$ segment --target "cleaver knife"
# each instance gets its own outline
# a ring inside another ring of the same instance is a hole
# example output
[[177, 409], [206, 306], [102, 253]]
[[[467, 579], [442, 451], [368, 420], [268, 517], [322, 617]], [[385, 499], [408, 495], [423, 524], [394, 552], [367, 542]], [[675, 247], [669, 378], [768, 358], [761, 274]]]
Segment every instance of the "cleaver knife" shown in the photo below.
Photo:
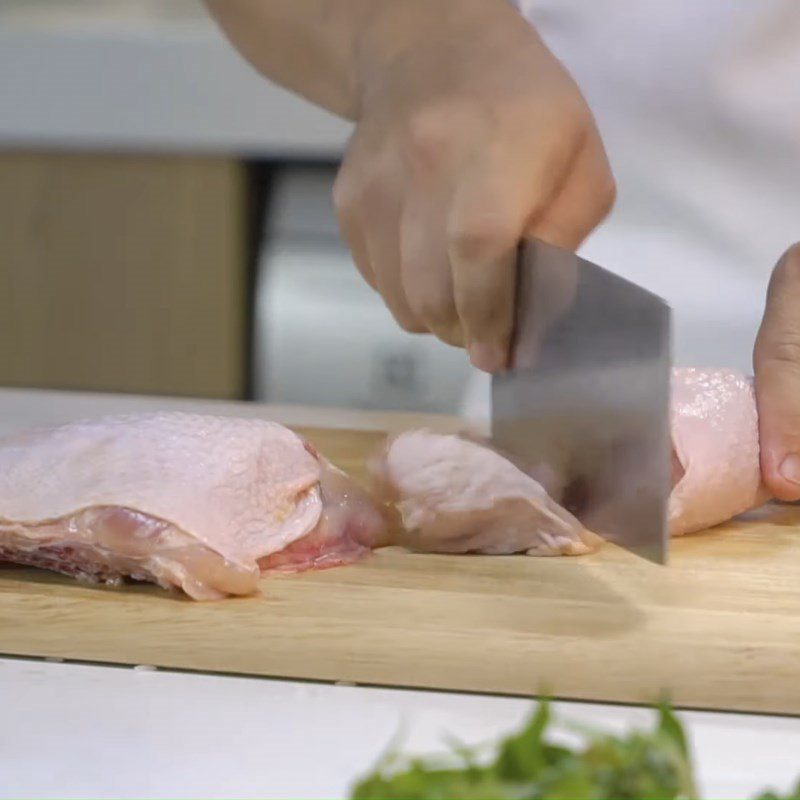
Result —
[[670, 489], [671, 442], [669, 424], [671, 356], [671, 310], [663, 300], [640, 287], [568, 251], [531, 239], [519, 246], [514, 328], [508, 370], [492, 377], [492, 438], [495, 446], [526, 466], [553, 498], [574, 514], [586, 528], [652, 562], [665, 563], [667, 552], [667, 505]]

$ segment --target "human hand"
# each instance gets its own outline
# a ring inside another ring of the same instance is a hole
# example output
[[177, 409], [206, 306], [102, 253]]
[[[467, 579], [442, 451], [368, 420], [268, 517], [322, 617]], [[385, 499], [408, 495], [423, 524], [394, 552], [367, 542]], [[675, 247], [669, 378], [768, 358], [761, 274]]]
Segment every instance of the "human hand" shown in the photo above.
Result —
[[615, 197], [613, 178], [594, 120], [575, 83], [533, 30], [505, 0], [466, 0], [437, 4], [426, 0], [380, 3], [358, 40], [358, 86], [357, 125], [335, 185], [334, 196], [341, 230], [365, 279], [380, 293], [399, 324], [410, 332], [430, 332], [449, 344], [467, 347], [474, 366], [493, 372], [506, 365], [512, 329], [516, 247], [524, 235], [574, 250], [608, 212]]

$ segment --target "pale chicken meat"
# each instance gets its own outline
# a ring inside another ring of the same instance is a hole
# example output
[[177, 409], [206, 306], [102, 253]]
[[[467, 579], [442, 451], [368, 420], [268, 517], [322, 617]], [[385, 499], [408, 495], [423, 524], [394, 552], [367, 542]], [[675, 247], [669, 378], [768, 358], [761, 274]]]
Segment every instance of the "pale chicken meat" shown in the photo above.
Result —
[[673, 446], [673, 488], [670, 499], [669, 517], [670, 533], [676, 535], [702, 530], [725, 521], [766, 502], [768, 495], [761, 481], [757, 409], [752, 381], [740, 373], [725, 369], [709, 370], [686, 368], [673, 370], [671, 422]]
[[92, 581], [117, 582], [127, 576], [179, 588], [195, 599], [211, 599], [254, 592], [262, 569], [277, 568], [295, 570], [352, 562], [381, 541], [385, 525], [378, 508], [355, 483], [317, 454], [301, 437], [281, 425], [269, 421], [177, 413], [111, 417], [16, 435], [0, 440], [0, 560], [47, 568]]
[[588, 553], [597, 546], [599, 539], [581, 525], [575, 517], [555, 502], [535, 479], [489, 446], [458, 435], [443, 435], [424, 430], [412, 430], [393, 437], [371, 466], [378, 494], [398, 510], [401, 526], [398, 542], [416, 550], [452, 553], [470, 552], [492, 554], [526, 553], [530, 555], [578, 555]]
[[[532, 555], [579, 555], [593, 551], [600, 540], [567, 511], [522, 466], [513, 462], [486, 445], [461, 436], [417, 430], [394, 436], [372, 466], [378, 492], [399, 514], [402, 530], [397, 541], [414, 549], [440, 552], [525, 553]], [[673, 487], [669, 503], [669, 529], [672, 536], [700, 530], [721, 523], [766, 501], [759, 468], [758, 422], [752, 383], [742, 375], [726, 370], [676, 369], [673, 374], [672, 403]]]

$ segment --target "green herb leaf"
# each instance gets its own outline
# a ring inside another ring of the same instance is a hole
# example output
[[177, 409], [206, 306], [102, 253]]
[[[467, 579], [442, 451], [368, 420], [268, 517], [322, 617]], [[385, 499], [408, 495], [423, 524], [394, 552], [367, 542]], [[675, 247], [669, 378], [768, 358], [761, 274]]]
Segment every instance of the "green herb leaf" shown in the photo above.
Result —
[[[453, 749], [458, 758], [447, 762], [418, 759], [407, 762], [405, 769], [398, 768], [397, 759], [384, 758], [373, 773], [358, 784], [352, 792], [352, 800], [643, 800], [695, 800], [696, 794], [688, 739], [683, 725], [667, 704], [660, 705], [655, 727], [650, 731], [634, 731], [620, 737], [585, 731], [583, 746], [572, 749], [555, 744], [547, 739], [551, 724], [550, 705], [542, 701], [523, 730], [499, 742], [494, 761], [474, 758], [477, 749], [456, 743]], [[785, 796], [769, 790], [755, 800], [800, 800], [799, 784]]]
[[667, 738], [673, 742], [684, 757], [689, 758], [689, 749], [684, 729], [681, 723], [666, 703], [662, 703], [659, 707], [658, 711], [659, 715], [659, 721], [658, 730]]
[[543, 768], [549, 764], [551, 759], [557, 759], [560, 754], [553, 748], [548, 748], [543, 740], [544, 734], [550, 722], [550, 707], [547, 701], [542, 701], [530, 721], [520, 733], [509, 737], [501, 743], [495, 766], [495, 774], [503, 780], [512, 781], [534, 780]]

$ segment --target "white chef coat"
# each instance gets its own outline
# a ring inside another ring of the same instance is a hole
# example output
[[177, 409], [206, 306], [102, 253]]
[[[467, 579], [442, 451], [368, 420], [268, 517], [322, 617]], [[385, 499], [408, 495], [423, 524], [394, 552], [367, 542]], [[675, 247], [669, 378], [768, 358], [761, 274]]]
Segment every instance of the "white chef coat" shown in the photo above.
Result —
[[[796, 0], [519, 0], [518, 6], [574, 77], [595, 114], [619, 188], [616, 210], [582, 247], [582, 255], [655, 291], [671, 304], [674, 314], [674, 356], [677, 364], [726, 365], [750, 371], [752, 346], [763, 309], [766, 284], [777, 257], [800, 236], [800, 2]], [[488, 416], [488, 379], [476, 373], [464, 404], [469, 418]]]

